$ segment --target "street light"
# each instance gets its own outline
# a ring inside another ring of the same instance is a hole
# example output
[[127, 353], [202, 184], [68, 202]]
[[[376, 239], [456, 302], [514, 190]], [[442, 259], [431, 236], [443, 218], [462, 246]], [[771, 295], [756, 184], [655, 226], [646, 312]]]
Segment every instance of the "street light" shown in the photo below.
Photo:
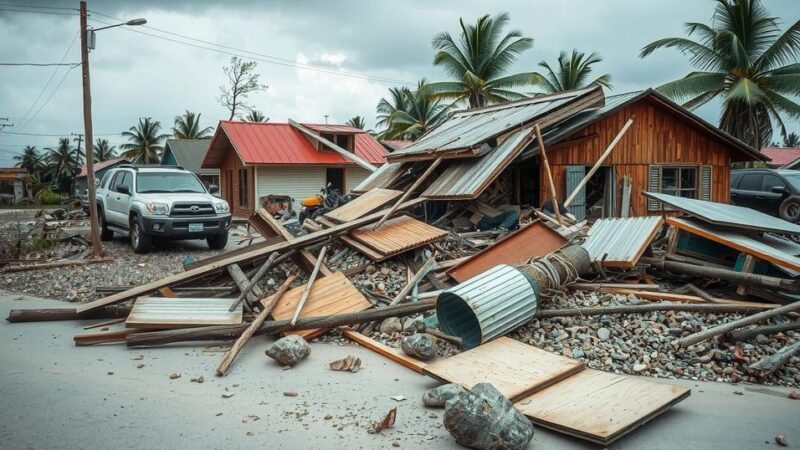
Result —
[[95, 32], [106, 29], [124, 25], [143, 25], [147, 21], [142, 18], [133, 19], [126, 22], [90, 30], [87, 24], [87, 2], [83, 0], [80, 3], [80, 11], [81, 59], [83, 86], [83, 106], [86, 146], [86, 159], [88, 194], [90, 213], [91, 240], [93, 249], [92, 253], [94, 257], [102, 256], [103, 251], [100, 238], [95, 186], [92, 123], [90, 81], [88, 56], [90, 48], [94, 49]]

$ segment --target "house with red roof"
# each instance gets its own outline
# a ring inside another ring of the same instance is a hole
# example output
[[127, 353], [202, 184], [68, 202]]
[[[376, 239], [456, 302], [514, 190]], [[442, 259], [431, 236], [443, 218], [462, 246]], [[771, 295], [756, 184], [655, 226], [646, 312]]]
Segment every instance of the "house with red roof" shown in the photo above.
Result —
[[[130, 164], [130, 161], [121, 157], [111, 159], [94, 163], [93, 166], [96, 183], [99, 183], [106, 172], [122, 164]], [[88, 173], [86, 164], [81, 166], [79, 173], [76, 175], [75, 184], [75, 192], [77, 195], [81, 195], [85, 194], [88, 188]]]
[[781, 168], [790, 164], [800, 158], [800, 148], [786, 147], [765, 147], [760, 149], [760, 152], [772, 160], [766, 163], [773, 168]]
[[[200, 167], [220, 169], [220, 194], [230, 203], [234, 216], [245, 216], [251, 214], [270, 195], [291, 197], [293, 210], [299, 212], [301, 200], [316, 194], [329, 183], [340, 190], [343, 194], [349, 192], [370, 174], [369, 166], [379, 166], [385, 163], [388, 152], [380, 142], [363, 130], [344, 125], [292, 124], [288, 123], [221, 121], [213, 137]], [[338, 149], [333, 149], [323, 141], [335, 144]], [[351, 152], [353, 156], [342, 155], [341, 151]]]

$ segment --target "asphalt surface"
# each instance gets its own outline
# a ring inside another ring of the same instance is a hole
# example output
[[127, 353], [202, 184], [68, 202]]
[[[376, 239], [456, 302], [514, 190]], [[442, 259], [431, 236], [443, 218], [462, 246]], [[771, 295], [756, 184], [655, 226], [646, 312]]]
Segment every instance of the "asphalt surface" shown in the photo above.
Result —
[[[55, 322], [16, 324], [0, 324], [0, 448], [235, 448], [362, 449], [393, 448], [394, 441], [402, 448], [459, 448], [442, 425], [443, 410], [424, 408], [419, 400], [423, 392], [438, 383], [362, 348], [348, 345], [312, 344], [312, 356], [291, 370], [284, 370], [263, 354], [269, 340], [255, 337], [238, 357], [226, 378], [213, 375], [225, 348], [212, 344], [129, 350], [120, 345], [73, 347], [72, 335], [99, 331], [81, 329], [90, 322]], [[684, 449], [733, 448], [764, 448], [775, 446], [775, 436], [782, 433], [790, 446], [800, 446], [800, 401], [787, 399], [787, 388], [703, 383], [680, 380], [656, 380], [691, 387], [692, 395], [674, 408], [614, 443], [611, 448]], [[592, 444], [538, 427], [529, 448], [598, 448]], [[68, 306], [57, 301], [36, 299], [0, 291], [0, 313], [4, 317], [13, 308]], [[364, 367], [357, 373], [329, 371], [328, 362], [350, 354], [361, 357]], [[397, 407], [396, 426], [379, 434], [367, 433], [370, 422], [379, 420], [392, 408]], [[398, 402], [390, 398], [399, 394], [408, 399]], [[204, 383], [190, 381], [202, 375]], [[180, 378], [170, 379], [172, 373], [180, 373]]]

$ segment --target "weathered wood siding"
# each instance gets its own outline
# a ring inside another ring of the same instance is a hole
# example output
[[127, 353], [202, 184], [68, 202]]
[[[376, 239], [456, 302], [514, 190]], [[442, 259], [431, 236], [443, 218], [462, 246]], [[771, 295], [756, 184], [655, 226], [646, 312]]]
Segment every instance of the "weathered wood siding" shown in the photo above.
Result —
[[[575, 143], [552, 147], [548, 154], [558, 198], [563, 201], [569, 193], [565, 192], [565, 167], [571, 165], [593, 165], [629, 118], [634, 120], [629, 130], [603, 164], [612, 165], [616, 168], [617, 206], [621, 201], [623, 175], [629, 176], [632, 182], [631, 199], [631, 214], [636, 216], [660, 214], [648, 211], [646, 199], [641, 193], [648, 190], [648, 166], [652, 164], [670, 165], [713, 166], [711, 201], [728, 203], [730, 195], [730, 150], [727, 145], [646, 99], [642, 99], [598, 121], [564, 140], [564, 143], [596, 132], [596, 137], [579, 141]], [[542, 166], [540, 177], [540, 204], [549, 198], [545, 171]]]
[[245, 168], [235, 151], [231, 148], [226, 154], [220, 168], [220, 186], [222, 197], [229, 203], [233, 215], [239, 217], [246, 217], [253, 213], [255, 204], [254, 200], [255, 196], [254, 187], [254, 169], [251, 167], [247, 168], [248, 174], [248, 188], [247, 205], [239, 205], [239, 170]]

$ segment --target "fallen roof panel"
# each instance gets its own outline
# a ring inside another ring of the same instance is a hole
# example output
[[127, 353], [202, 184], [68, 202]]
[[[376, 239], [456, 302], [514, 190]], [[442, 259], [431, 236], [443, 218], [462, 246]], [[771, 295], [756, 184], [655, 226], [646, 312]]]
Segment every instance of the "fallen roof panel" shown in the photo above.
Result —
[[709, 223], [722, 226], [795, 235], [800, 235], [800, 226], [749, 208], [739, 206], [680, 197], [661, 193], [643, 192], [645, 196], [662, 202], [676, 209]]
[[357, 193], [363, 193], [375, 188], [388, 188], [397, 179], [403, 174], [405, 170], [404, 163], [388, 163], [379, 167], [374, 171], [357, 186], [351, 191]]
[[663, 223], [661, 216], [643, 216], [645, 217], [600, 219], [595, 222], [588, 232], [588, 239], [581, 245], [589, 253], [591, 261], [602, 261], [602, 266], [615, 267], [633, 267], [638, 261], [647, 246], [653, 239]]
[[140, 297], [135, 302], [125, 323], [126, 328], [147, 328], [152, 329], [194, 327], [216, 325], [233, 325], [242, 323], [242, 308], [230, 312], [231, 298], [182, 298], [178, 299], [162, 297]]

